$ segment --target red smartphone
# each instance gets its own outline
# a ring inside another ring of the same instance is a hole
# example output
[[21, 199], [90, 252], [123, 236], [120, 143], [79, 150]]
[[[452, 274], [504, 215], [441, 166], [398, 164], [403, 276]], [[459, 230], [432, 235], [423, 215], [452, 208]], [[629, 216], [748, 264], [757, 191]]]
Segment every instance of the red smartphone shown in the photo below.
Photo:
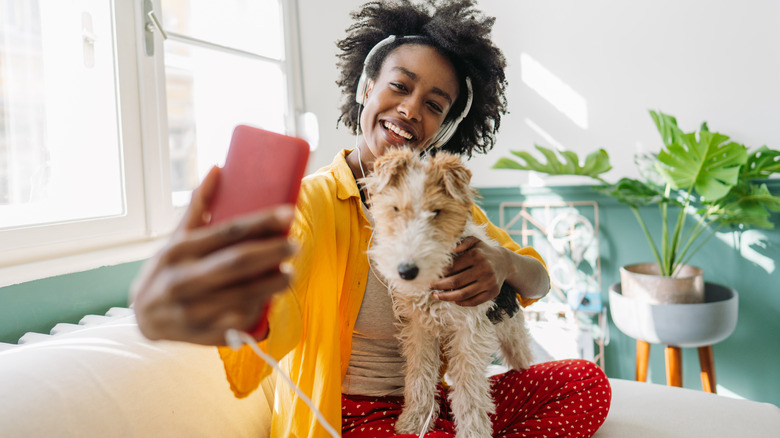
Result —
[[[308, 143], [304, 140], [245, 125], [238, 125], [234, 130], [224, 166], [221, 173], [212, 202], [210, 224], [215, 224], [262, 209], [282, 204], [295, 204], [305, 171], [310, 149]], [[253, 333], [262, 334], [267, 331], [267, 305]]]
[[211, 224], [216, 224], [235, 217], [281, 204], [295, 204], [309, 154], [309, 144], [304, 140], [245, 125], [238, 125], [234, 130], [230, 145], [211, 206]]

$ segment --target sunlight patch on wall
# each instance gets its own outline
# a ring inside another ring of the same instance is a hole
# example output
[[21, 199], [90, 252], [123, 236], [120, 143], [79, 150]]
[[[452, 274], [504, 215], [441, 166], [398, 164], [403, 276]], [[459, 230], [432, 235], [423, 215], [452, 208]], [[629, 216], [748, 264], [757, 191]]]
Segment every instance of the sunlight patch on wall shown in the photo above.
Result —
[[579, 127], [583, 129], [588, 129], [588, 112], [585, 98], [557, 76], [528, 54], [522, 52], [520, 60], [522, 76], [522, 81], [529, 87], [538, 93], [558, 110]]
[[741, 236], [733, 233], [717, 233], [716, 237], [730, 247], [735, 248], [739, 251], [741, 256], [757, 265], [769, 274], [773, 273], [776, 268], [776, 263], [772, 258], [759, 253], [755, 248], [762, 248], [766, 249], [767, 244], [765, 235], [759, 231], [755, 230], [742, 231]]

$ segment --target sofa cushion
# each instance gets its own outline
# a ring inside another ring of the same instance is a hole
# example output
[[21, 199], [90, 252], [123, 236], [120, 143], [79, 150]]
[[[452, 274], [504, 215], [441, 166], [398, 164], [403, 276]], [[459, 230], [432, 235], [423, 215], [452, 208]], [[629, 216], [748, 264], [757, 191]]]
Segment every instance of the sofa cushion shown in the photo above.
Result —
[[735, 399], [696, 390], [616, 379], [610, 379], [613, 395], [610, 411], [604, 425], [595, 433], [594, 438], [713, 438], [753, 437], [760, 438], [776, 436], [780, 433], [780, 409], [772, 404]]
[[161, 436], [212, 437], [216, 436], [247, 437], [264, 436], [269, 423], [270, 405], [264, 391], [257, 391], [250, 397], [238, 400], [233, 396], [226, 381], [216, 348], [172, 342], [150, 342], [140, 334], [133, 316], [124, 316], [13, 347], [0, 352], [0, 423], [3, 437], [57, 436], [62, 437], [105, 436], [142, 437]]

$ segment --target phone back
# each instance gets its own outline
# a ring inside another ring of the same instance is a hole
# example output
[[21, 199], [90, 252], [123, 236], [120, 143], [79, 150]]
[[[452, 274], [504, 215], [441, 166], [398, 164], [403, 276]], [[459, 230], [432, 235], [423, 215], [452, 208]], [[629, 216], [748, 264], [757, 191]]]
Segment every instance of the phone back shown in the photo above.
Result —
[[309, 144], [304, 140], [245, 125], [238, 125], [234, 130], [224, 167], [220, 173], [220, 179], [211, 206], [211, 223], [213, 224], [258, 210], [281, 204], [295, 204], [309, 154]]

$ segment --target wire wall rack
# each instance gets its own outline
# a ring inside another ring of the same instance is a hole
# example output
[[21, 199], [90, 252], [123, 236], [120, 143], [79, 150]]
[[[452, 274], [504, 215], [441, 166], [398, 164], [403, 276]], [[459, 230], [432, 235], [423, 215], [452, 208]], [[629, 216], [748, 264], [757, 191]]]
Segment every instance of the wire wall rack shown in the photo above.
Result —
[[551, 292], [537, 311], [532, 305], [527, 310], [529, 317], [568, 324], [589, 332], [598, 350], [593, 356], [593, 361], [604, 369], [604, 350], [609, 341], [606, 314], [601, 297], [602, 286], [599, 229], [599, 209], [596, 201], [545, 201], [541, 202], [500, 202], [499, 207], [499, 226], [523, 246], [532, 246], [545, 260], [551, 280]]

